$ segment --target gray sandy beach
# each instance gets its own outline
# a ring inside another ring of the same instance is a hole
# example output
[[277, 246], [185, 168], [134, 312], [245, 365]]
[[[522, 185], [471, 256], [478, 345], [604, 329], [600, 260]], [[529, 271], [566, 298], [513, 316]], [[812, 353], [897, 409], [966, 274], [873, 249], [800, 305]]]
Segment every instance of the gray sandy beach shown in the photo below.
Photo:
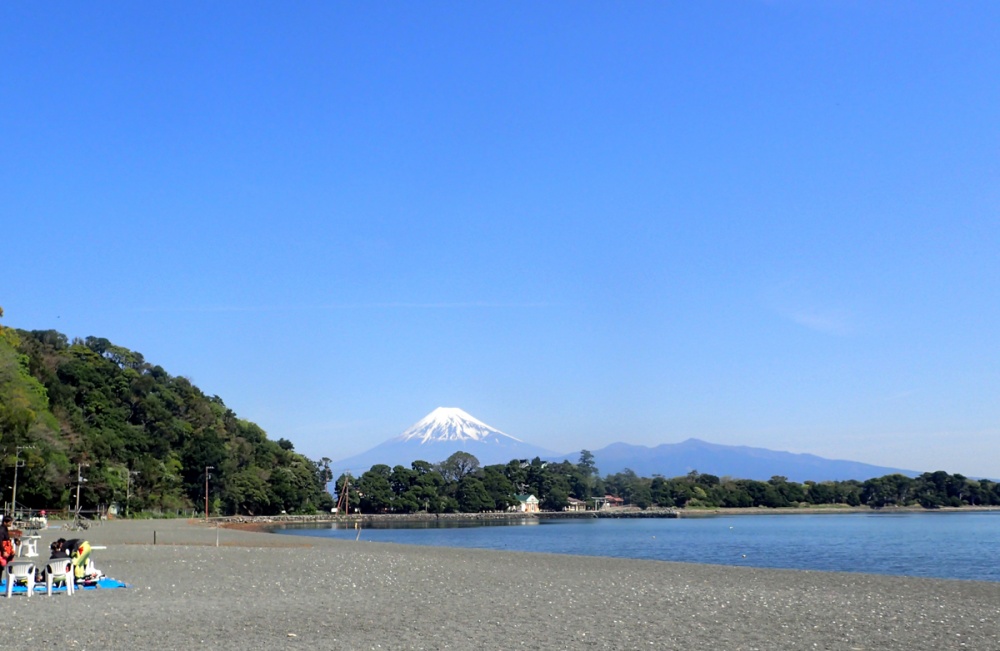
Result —
[[[66, 649], [471, 649], [886, 650], [1000, 649], [1000, 584], [799, 571], [784, 571], [616, 559], [407, 546], [294, 537], [228, 529], [217, 530], [184, 520], [108, 522], [86, 533], [91, 543], [108, 547], [93, 553], [95, 562], [107, 575], [132, 584], [132, 588], [0, 599], [5, 647]], [[43, 545], [68, 531], [43, 531]]]

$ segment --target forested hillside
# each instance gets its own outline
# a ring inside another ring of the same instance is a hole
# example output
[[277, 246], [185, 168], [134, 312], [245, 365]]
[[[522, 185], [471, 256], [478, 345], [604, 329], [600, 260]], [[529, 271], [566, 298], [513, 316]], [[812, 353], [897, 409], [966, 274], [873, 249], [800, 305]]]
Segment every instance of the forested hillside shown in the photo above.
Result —
[[142, 513], [173, 513], [204, 509], [206, 469], [209, 474], [208, 495], [211, 512], [223, 514], [263, 514], [326, 511], [333, 503], [324, 485], [331, 479], [326, 460], [316, 463], [295, 452], [288, 440], [271, 441], [258, 425], [241, 419], [216, 396], [209, 397], [183, 377], [172, 376], [161, 367], [146, 362], [141, 354], [113, 344], [104, 338], [69, 339], [55, 330], [29, 332], [0, 326], [0, 474], [5, 504], [11, 500], [17, 464], [17, 503], [25, 507], [55, 509], [75, 506], [79, 467], [81, 508], [91, 510], [116, 504], [121, 512]]

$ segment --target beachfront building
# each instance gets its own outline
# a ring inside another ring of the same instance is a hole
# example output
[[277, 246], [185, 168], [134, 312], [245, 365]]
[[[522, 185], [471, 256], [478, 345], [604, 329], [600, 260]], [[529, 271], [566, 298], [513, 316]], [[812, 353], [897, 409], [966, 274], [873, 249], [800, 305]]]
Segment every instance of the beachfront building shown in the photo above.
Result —
[[586, 510], [586, 502], [573, 497], [569, 497], [567, 506], [564, 507], [564, 511], [577, 512]]
[[539, 511], [539, 500], [532, 494], [519, 494], [515, 496], [519, 503], [515, 508], [520, 512], [534, 513]]
[[591, 498], [594, 502], [594, 510], [604, 510], [612, 508], [622, 507], [624, 504], [624, 500], [619, 497], [611, 495], [606, 495], [602, 497], [595, 497]]

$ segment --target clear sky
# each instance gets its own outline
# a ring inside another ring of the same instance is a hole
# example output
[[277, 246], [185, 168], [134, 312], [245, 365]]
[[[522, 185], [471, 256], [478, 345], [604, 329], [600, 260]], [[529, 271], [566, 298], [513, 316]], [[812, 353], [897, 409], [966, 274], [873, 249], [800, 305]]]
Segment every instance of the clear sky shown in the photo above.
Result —
[[344, 458], [397, 435], [437, 406], [460, 407], [504, 432], [560, 453], [620, 442], [654, 445], [692, 437], [916, 469], [1000, 477], [1000, 2], [832, 2], [333, 2], [289, 2], [7, 2], [0, 5], [0, 300], [8, 326], [106, 337], [195, 384], [311, 457]]

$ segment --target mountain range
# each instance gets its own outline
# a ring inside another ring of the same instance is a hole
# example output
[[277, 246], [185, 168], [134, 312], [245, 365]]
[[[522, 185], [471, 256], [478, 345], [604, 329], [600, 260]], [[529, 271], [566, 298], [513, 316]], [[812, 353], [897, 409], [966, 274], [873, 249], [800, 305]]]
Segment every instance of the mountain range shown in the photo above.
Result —
[[[654, 447], [616, 443], [592, 452], [596, 466], [603, 475], [612, 474], [629, 469], [641, 476], [649, 477], [659, 474], [669, 478], [688, 474], [692, 471], [724, 477], [765, 481], [774, 476], [783, 476], [793, 482], [816, 481], [841, 481], [850, 479], [863, 480], [897, 473], [912, 477], [919, 475], [916, 471], [880, 466], [853, 461], [828, 459], [814, 455], [785, 452], [753, 447], [721, 445], [691, 438], [679, 443], [665, 444]], [[579, 457], [579, 453], [562, 457], [575, 462]]]
[[[681, 442], [653, 447], [616, 443], [592, 451], [595, 464], [602, 476], [630, 470], [641, 476], [650, 477], [657, 474], [669, 477], [685, 475], [692, 471], [719, 476], [765, 481], [774, 476], [783, 476], [792, 481], [862, 480], [897, 473], [913, 477], [921, 473], [915, 471], [881, 466], [846, 460], [833, 460], [810, 454], [800, 454], [752, 447], [721, 445], [691, 438]], [[514, 459], [531, 459], [537, 456], [545, 460], [578, 462], [580, 450], [560, 455], [507, 434], [482, 422], [460, 409], [443, 407], [436, 409], [395, 438], [390, 439], [361, 454], [334, 462], [331, 466], [336, 472], [348, 471], [358, 476], [377, 464], [410, 466], [415, 459], [438, 463], [459, 450], [476, 456], [481, 465], [505, 464]]]

